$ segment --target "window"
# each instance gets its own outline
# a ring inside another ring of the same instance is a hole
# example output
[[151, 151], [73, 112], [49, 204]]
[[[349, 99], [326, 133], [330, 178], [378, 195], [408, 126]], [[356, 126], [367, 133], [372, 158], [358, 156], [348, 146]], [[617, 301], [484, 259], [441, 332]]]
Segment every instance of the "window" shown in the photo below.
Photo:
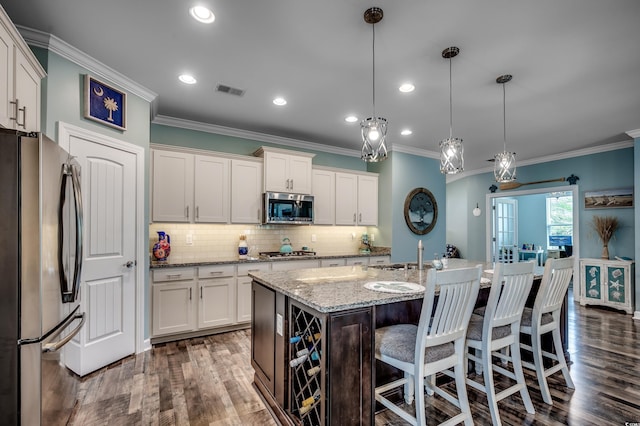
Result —
[[[559, 248], [559, 245], [571, 245], [573, 234], [573, 198], [571, 192], [561, 192], [559, 193], [553, 193], [549, 194], [546, 200], [546, 211], [547, 217], [546, 221], [547, 229], [547, 248]], [[563, 242], [563, 244], [558, 244], [558, 242]]]

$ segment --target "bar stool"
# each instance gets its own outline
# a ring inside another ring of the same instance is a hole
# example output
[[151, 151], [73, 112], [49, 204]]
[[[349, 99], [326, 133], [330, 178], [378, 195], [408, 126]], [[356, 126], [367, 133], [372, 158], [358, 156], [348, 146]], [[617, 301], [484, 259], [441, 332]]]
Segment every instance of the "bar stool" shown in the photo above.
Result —
[[[452, 425], [464, 421], [467, 426], [473, 424], [467, 396], [464, 376], [465, 370], [464, 344], [468, 325], [478, 293], [482, 270], [480, 264], [478, 267], [440, 271], [431, 268], [427, 273], [426, 288], [418, 326], [411, 324], [399, 324], [377, 329], [375, 337], [375, 358], [405, 372], [404, 377], [375, 388], [375, 399], [412, 425], [426, 425], [424, 388], [425, 378], [454, 367], [457, 397], [436, 386], [426, 385], [433, 391], [460, 409], [461, 413], [441, 424]], [[381, 394], [400, 386], [404, 386], [406, 404], [412, 404], [414, 397], [414, 390], [419, 390], [415, 401], [416, 417], [402, 409]], [[440, 294], [435, 294], [437, 284]]]
[[[560, 315], [561, 307], [573, 274], [574, 258], [547, 259], [540, 287], [535, 300], [533, 309], [525, 308], [523, 312], [520, 331], [531, 336], [531, 346], [521, 343], [520, 348], [532, 352], [534, 363], [522, 361], [523, 366], [529, 369], [535, 370], [544, 402], [553, 405], [546, 377], [561, 370], [568, 388], [575, 388], [564, 356], [560, 332]], [[542, 350], [541, 343], [541, 337], [548, 332], [552, 332], [554, 353]], [[551, 367], [545, 369], [543, 356], [555, 362]]]
[[[501, 425], [497, 402], [519, 391], [528, 413], [534, 414], [535, 410], [528, 392], [522, 368], [519, 339], [521, 318], [526, 301], [532, 286], [534, 275], [534, 262], [522, 262], [506, 264], [497, 263], [495, 269], [490, 292], [486, 307], [475, 311], [471, 318], [467, 333], [466, 352], [468, 358], [482, 365], [484, 385], [467, 377], [466, 381], [467, 385], [486, 393], [493, 425]], [[494, 384], [494, 370], [516, 382], [497, 394]], [[505, 365], [511, 360], [513, 372], [492, 363], [493, 357], [500, 358]], [[469, 353], [470, 347], [474, 349], [476, 356]]]

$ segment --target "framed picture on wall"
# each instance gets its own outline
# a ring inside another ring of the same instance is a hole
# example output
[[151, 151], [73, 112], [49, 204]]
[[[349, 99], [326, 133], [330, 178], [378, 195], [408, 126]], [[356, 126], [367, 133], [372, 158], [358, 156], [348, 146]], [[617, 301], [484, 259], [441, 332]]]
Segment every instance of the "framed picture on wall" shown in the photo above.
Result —
[[84, 117], [98, 122], [105, 125], [121, 130], [126, 130], [126, 93], [118, 90], [88, 75], [85, 75], [84, 82]]
[[586, 191], [585, 194], [584, 205], [585, 209], [621, 208], [633, 207], [633, 188], [629, 188], [615, 189], [611, 190], [591, 191]]

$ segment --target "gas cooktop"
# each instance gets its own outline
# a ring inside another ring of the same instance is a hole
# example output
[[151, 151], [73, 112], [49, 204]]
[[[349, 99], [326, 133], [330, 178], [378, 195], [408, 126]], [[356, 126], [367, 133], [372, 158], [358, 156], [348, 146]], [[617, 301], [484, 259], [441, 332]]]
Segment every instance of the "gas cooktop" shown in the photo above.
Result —
[[261, 257], [268, 258], [295, 257], [314, 256], [317, 254], [313, 251], [304, 251], [293, 251], [289, 253], [282, 253], [277, 251], [275, 252], [260, 252], [259, 254]]

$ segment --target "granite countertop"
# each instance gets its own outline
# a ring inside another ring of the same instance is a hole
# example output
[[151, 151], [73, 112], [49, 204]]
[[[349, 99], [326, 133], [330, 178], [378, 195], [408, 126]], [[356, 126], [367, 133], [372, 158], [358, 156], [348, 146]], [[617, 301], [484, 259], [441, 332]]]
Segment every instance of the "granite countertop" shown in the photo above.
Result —
[[[428, 269], [422, 271], [416, 270], [386, 270], [377, 267], [357, 266], [306, 269], [276, 272], [253, 272], [248, 274], [258, 282], [320, 312], [328, 313], [422, 298], [424, 293], [388, 293], [371, 290], [364, 287], [365, 283], [373, 281], [398, 281], [414, 283], [424, 285]], [[471, 267], [481, 264], [484, 270], [481, 288], [490, 287], [493, 265], [489, 263], [459, 259], [449, 259], [448, 269]]]
[[240, 260], [236, 257], [232, 257], [226, 258], [218, 257], [214, 259], [194, 260], [187, 260], [174, 257], [172, 260], [171, 256], [167, 261], [150, 261], [150, 269], [203, 266], [210, 265], [239, 264], [269, 262], [294, 261], [321, 259], [355, 258], [362, 257], [385, 256], [389, 256], [391, 252], [390, 248], [382, 247], [375, 247], [370, 254], [350, 253], [326, 255], [322, 255], [318, 254], [314, 255], [269, 258], [257, 257], [244, 260]]

